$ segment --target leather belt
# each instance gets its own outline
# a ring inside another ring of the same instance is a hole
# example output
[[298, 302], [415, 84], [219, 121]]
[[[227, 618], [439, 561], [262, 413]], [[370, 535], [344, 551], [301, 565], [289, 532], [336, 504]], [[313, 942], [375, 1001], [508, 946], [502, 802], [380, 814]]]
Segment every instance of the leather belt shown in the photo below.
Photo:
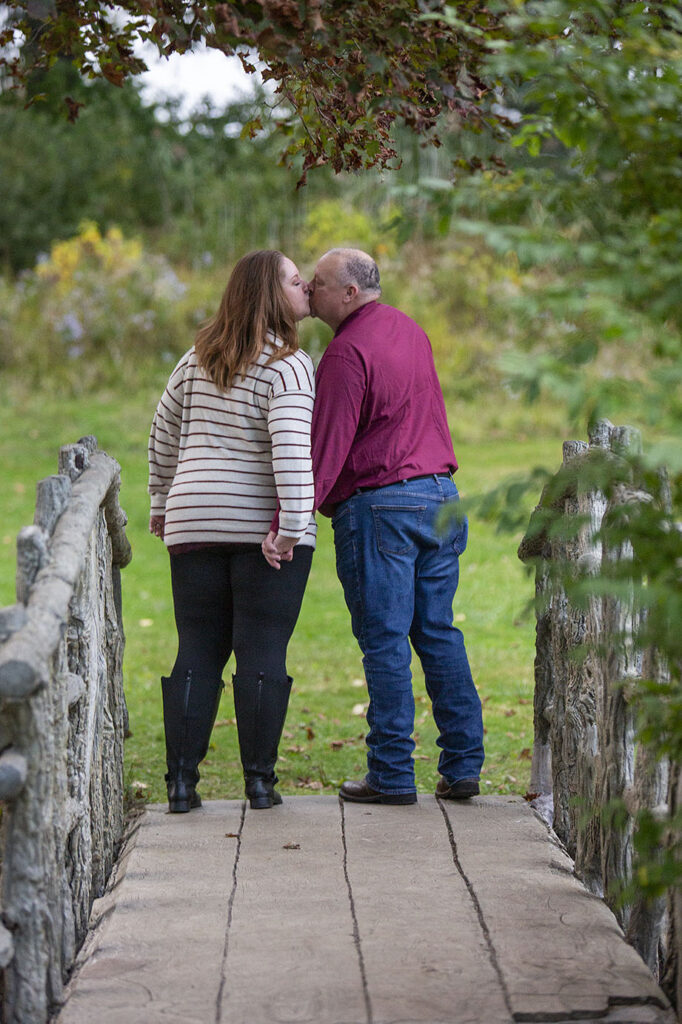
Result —
[[355, 494], [380, 489], [386, 486], [391, 486], [396, 483], [409, 482], [424, 479], [428, 479], [436, 477], [441, 478], [451, 479], [451, 474], [447, 473], [429, 473], [427, 474], [422, 474], [394, 481], [390, 484], [378, 485], [369, 485], [360, 487], [356, 489]]

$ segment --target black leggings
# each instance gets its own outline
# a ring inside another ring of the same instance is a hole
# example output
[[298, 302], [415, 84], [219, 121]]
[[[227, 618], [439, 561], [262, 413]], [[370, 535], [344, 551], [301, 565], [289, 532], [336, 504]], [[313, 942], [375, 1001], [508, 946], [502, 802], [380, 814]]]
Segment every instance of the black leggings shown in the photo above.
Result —
[[178, 652], [172, 675], [176, 679], [184, 678], [190, 668], [197, 677], [220, 680], [225, 664], [234, 650], [237, 673], [242, 677], [262, 673], [268, 678], [280, 680], [286, 677], [286, 650], [298, 617], [311, 565], [313, 548], [300, 545], [294, 548], [292, 562], [282, 562], [279, 571], [270, 567], [259, 548], [247, 551], [215, 548], [170, 555], [171, 574], [175, 615], [178, 638]]

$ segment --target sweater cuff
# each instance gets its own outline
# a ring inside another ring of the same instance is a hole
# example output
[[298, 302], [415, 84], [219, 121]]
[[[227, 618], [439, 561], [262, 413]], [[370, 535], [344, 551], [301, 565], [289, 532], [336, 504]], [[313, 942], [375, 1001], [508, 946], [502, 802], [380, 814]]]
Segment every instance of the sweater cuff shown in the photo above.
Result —
[[160, 494], [150, 494], [150, 515], [163, 516], [165, 515], [166, 495]]
[[310, 518], [308, 515], [303, 525], [301, 521], [302, 517], [298, 514], [287, 513], [280, 510], [279, 517], [278, 532], [290, 537], [302, 538], [306, 532]]

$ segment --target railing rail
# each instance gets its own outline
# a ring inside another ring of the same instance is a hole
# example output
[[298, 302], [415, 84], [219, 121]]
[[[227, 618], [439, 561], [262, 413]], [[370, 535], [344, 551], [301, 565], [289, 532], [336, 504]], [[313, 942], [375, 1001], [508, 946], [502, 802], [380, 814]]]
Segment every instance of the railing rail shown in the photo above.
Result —
[[124, 639], [121, 611], [120, 569], [130, 561], [131, 551], [125, 532], [126, 517], [119, 504], [120, 466], [101, 450], [92, 436], [60, 450], [59, 474], [38, 482], [34, 524], [21, 530], [17, 540], [17, 604], [0, 610], [0, 799], [4, 800], [0, 841], [2, 868], [0, 940], [4, 1021], [8, 1024], [44, 1024], [59, 1005], [63, 986], [85, 934], [93, 900], [102, 894], [115, 859], [124, 824], [123, 741], [128, 722], [121, 675]]

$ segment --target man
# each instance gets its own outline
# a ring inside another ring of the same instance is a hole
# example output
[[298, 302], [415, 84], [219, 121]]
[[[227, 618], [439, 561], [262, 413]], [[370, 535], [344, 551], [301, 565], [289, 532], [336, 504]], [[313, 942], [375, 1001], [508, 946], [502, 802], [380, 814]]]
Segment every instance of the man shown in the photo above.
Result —
[[[461, 632], [452, 625], [452, 604], [458, 581], [459, 556], [466, 546], [467, 524], [452, 517], [444, 534], [435, 523], [439, 512], [459, 501], [452, 475], [457, 467], [430, 344], [424, 331], [405, 314], [380, 302], [379, 270], [370, 256], [358, 249], [332, 249], [319, 260], [311, 286], [311, 311], [336, 332], [318, 366], [312, 430], [312, 454], [317, 508], [332, 519], [338, 572], [363, 660], [369, 695], [367, 774], [364, 780], [343, 782], [339, 796], [348, 801], [407, 805], [417, 801], [413, 759], [414, 698], [412, 689], [410, 640], [421, 661], [441, 746], [437, 797], [464, 800], [479, 793], [479, 774], [484, 755], [481, 704], [472, 678]], [[262, 547], [269, 562], [275, 566], [289, 554], [295, 540], [271, 533]]]

